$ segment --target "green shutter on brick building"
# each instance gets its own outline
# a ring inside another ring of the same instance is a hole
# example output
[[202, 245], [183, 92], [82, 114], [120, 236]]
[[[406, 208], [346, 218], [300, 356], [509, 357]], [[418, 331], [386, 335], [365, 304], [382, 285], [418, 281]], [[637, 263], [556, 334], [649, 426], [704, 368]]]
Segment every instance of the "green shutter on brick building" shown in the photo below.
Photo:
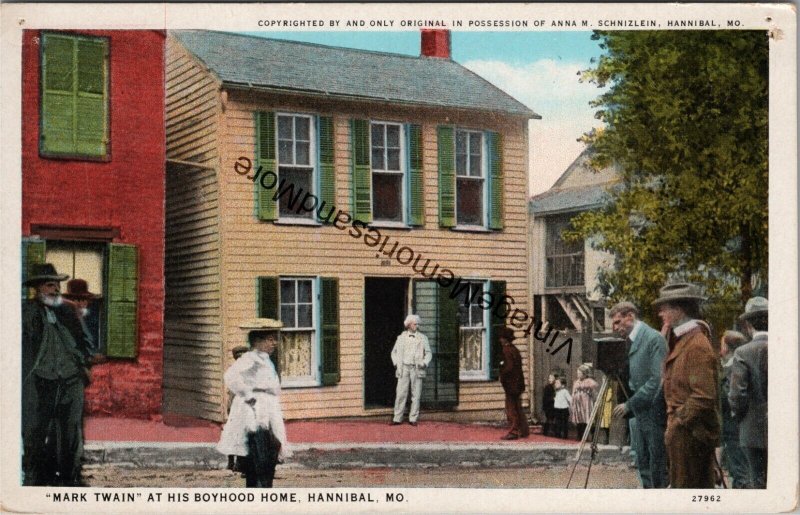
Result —
[[339, 361], [340, 349], [339, 307], [338, 292], [338, 279], [322, 277], [320, 281], [321, 333], [321, 348], [322, 352], [321, 369], [322, 385], [327, 386], [337, 384], [340, 380], [340, 365]]
[[334, 157], [334, 125], [332, 116], [319, 116], [317, 121], [319, 144], [319, 192], [320, 204], [325, 203], [325, 209], [320, 212], [327, 213], [332, 207], [336, 205], [336, 199], [335, 195], [336, 191]]
[[22, 260], [21, 269], [22, 299], [25, 300], [30, 297], [30, 287], [23, 285], [30, 275], [33, 264], [41, 264], [45, 263], [46, 249], [46, 244], [44, 240], [40, 240], [22, 239]]
[[351, 124], [352, 158], [352, 192], [353, 198], [352, 213], [353, 219], [365, 223], [372, 222], [371, 177], [370, 140], [370, 124], [368, 120], [352, 119]]
[[439, 194], [439, 225], [442, 227], [453, 227], [456, 225], [455, 208], [455, 190], [456, 186], [454, 158], [455, 149], [454, 144], [454, 132], [452, 127], [440, 126], [438, 129], [438, 164], [439, 176], [438, 180]]
[[40, 149], [45, 154], [105, 157], [108, 149], [108, 41], [103, 38], [80, 37], [45, 33], [42, 37], [42, 91]]
[[408, 225], [415, 226], [424, 226], [424, 220], [423, 152], [421, 125], [415, 124], [408, 124], [406, 127], [408, 146], [409, 202], [409, 214]]
[[488, 161], [489, 171], [490, 205], [489, 210], [489, 228], [499, 230], [503, 228], [503, 182], [502, 159], [502, 139], [499, 133], [491, 132], [487, 132]]
[[108, 296], [107, 353], [108, 357], [131, 358], [137, 357], [137, 311], [138, 289], [138, 256], [136, 247], [132, 245], [111, 243], [109, 247], [107, 288]]
[[[256, 213], [258, 219], [264, 221], [275, 221], [278, 217], [277, 202], [273, 199], [277, 184], [274, 176], [263, 177], [269, 172], [276, 173], [275, 115], [271, 112], [255, 112], [256, 141], [256, 154], [254, 175], [261, 168], [261, 174], [254, 184]], [[264, 184], [272, 187], [265, 189]]]

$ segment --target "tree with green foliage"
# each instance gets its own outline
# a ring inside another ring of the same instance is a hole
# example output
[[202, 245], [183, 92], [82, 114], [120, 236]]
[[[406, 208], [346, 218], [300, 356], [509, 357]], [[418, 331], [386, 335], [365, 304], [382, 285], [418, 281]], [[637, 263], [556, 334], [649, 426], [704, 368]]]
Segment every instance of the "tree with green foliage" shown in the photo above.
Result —
[[659, 289], [666, 281], [681, 279], [703, 284], [709, 297], [707, 316], [726, 325], [751, 295], [755, 278], [767, 278], [768, 168], [768, 33], [753, 31], [669, 31], [595, 32], [593, 36], [605, 52], [580, 78], [607, 89], [591, 104], [606, 127], [583, 136], [594, 152], [590, 163], [596, 170], [614, 164], [620, 171], [620, 183], [610, 190], [610, 203], [602, 210], [583, 213], [573, 220], [574, 229], [565, 236], [579, 238], [591, 237], [594, 247], [616, 255], [615, 267], [601, 272], [600, 289], [611, 301], [629, 298], [645, 308], [656, 298]]

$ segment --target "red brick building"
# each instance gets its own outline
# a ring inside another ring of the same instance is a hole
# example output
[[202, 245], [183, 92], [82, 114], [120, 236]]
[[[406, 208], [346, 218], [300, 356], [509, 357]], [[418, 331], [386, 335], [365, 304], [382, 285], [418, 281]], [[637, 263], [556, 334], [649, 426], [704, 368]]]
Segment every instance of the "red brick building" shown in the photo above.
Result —
[[22, 54], [22, 205], [23, 277], [31, 263], [44, 261], [54, 263], [60, 273], [88, 280], [90, 291], [104, 295], [90, 306], [89, 326], [108, 362], [93, 368], [93, 383], [87, 388], [86, 412], [98, 415], [145, 417], [160, 413], [162, 401], [164, 282], [164, 209], [165, 166], [164, 57], [165, 33], [158, 31], [48, 31], [32, 30], [24, 32]]

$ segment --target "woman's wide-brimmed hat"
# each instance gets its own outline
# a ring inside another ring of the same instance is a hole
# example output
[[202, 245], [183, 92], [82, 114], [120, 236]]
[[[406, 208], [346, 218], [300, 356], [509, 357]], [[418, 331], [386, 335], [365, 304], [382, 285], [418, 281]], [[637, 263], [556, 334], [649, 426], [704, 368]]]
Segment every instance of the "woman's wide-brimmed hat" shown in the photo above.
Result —
[[701, 294], [701, 290], [699, 286], [691, 283], [673, 283], [662, 287], [659, 292], [659, 297], [653, 303], [654, 306], [673, 301], [691, 301], [700, 302], [707, 299]]
[[277, 331], [282, 328], [282, 322], [278, 320], [267, 318], [256, 318], [243, 322], [239, 327], [246, 331]]
[[758, 316], [768, 314], [768, 299], [758, 296], [749, 299], [746, 304], [744, 313], [738, 317], [740, 321], [743, 321]]
[[44, 263], [42, 264], [36, 264], [32, 265], [29, 276], [23, 283], [24, 286], [35, 286], [35, 285], [43, 282], [56, 281], [61, 282], [67, 280], [70, 276], [66, 274], [58, 274], [54, 266], [50, 263]]
[[89, 292], [87, 280], [79, 279], [72, 279], [67, 282], [67, 291], [61, 295], [70, 300], [90, 300], [102, 297], [102, 295]]

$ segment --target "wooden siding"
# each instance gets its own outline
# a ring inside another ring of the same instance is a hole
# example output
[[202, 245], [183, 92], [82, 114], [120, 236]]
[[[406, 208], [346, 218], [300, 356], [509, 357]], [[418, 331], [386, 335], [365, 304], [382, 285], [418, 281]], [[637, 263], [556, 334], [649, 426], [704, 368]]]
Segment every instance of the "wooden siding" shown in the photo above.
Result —
[[[225, 131], [220, 135], [220, 202], [222, 241], [222, 280], [225, 309], [223, 313], [224, 367], [231, 365], [230, 348], [245, 343], [245, 336], [236, 328], [242, 320], [254, 317], [256, 308], [255, 285], [257, 276], [338, 276], [340, 292], [340, 329], [341, 381], [336, 387], [284, 388], [282, 402], [286, 419], [372, 415], [390, 413], [389, 409], [365, 410], [363, 397], [364, 379], [363, 306], [365, 276], [417, 278], [410, 265], [403, 266], [392, 260], [390, 266], [382, 266], [374, 248], [334, 227], [312, 227], [258, 222], [253, 213], [253, 184], [233, 171], [233, 165], [240, 156], [254, 157], [254, 110], [266, 110], [308, 113], [333, 116], [335, 136], [336, 202], [340, 209], [351, 213], [350, 148], [349, 120], [354, 117], [422, 124], [425, 210], [425, 227], [409, 230], [380, 228], [380, 231], [444, 267], [450, 268], [457, 276], [507, 281], [507, 293], [515, 299], [515, 306], [531, 314], [527, 265], [527, 161], [527, 121], [446, 111], [383, 107], [376, 104], [345, 104], [299, 97], [282, 97], [231, 92], [223, 115]], [[442, 123], [503, 133], [505, 188], [505, 229], [499, 232], [471, 233], [440, 229], [438, 225], [438, 174], [436, 128]], [[501, 410], [504, 402], [503, 391], [498, 381], [463, 381], [460, 387], [459, 411]], [[522, 352], [526, 377], [530, 371], [528, 339], [518, 330], [517, 344]]]
[[174, 40], [169, 38], [167, 44], [166, 75], [166, 108], [167, 158], [198, 163], [204, 167], [168, 163], [166, 185], [166, 244], [165, 275], [166, 285], [164, 361], [164, 411], [197, 416], [218, 421], [223, 420], [224, 395], [222, 381], [221, 303], [219, 266], [220, 250], [218, 177], [215, 168], [219, 164], [217, 143], [221, 105], [218, 82]]

